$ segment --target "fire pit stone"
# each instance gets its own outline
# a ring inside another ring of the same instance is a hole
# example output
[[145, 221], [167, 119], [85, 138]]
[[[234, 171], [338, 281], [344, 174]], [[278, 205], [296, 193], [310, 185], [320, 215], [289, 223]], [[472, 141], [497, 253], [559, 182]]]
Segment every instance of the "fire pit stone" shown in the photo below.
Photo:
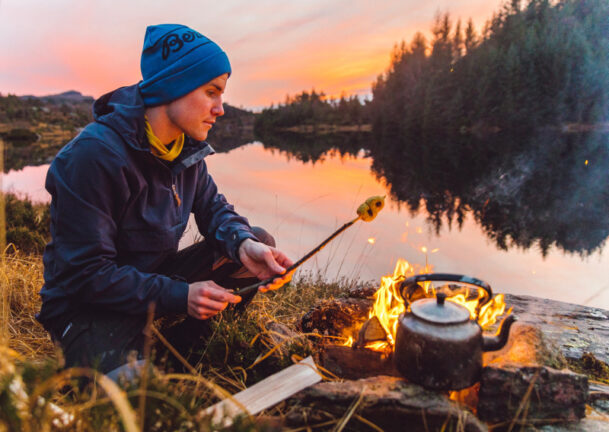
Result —
[[308, 388], [299, 393], [292, 399], [293, 408], [287, 415], [288, 425], [294, 427], [313, 424], [333, 419], [340, 419], [355, 404], [354, 414], [349, 423], [350, 430], [372, 430], [363, 421], [371, 422], [382, 429], [388, 431], [406, 430], [412, 432], [461, 430], [467, 432], [479, 432], [488, 431], [487, 427], [470, 412], [451, 401], [442, 393], [426, 390], [419, 386], [395, 377], [378, 376], [373, 378], [339, 382], [324, 382]]
[[585, 409], [588, 393], [588, 382], [587, 377], [565, 370], [560, 371], [544, 366], [517, 367], [487, 367], [483, 368], [479, 394], [478, 411], [479, 418], [490, 423], [510, 422], [517, 418], [517, 423], [534, 424], [542, 424], [563, 421], [572, 422], [577, 421], [585, 416]]

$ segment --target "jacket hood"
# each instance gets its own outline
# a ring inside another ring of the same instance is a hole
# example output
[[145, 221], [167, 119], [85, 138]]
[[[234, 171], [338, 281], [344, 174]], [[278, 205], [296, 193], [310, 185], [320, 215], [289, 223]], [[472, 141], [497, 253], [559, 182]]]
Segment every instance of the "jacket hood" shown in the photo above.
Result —
[[113, 129], [124, 139], [127, 144], [136, 149], [149, 151], [145, 135], [145, 125], [144, 120], [145, 106], [137, 84], [132, 86], [122, 87], [106, 94], [97, 99], [93, 105], [93, 114], [95, 121], [104, 124]]

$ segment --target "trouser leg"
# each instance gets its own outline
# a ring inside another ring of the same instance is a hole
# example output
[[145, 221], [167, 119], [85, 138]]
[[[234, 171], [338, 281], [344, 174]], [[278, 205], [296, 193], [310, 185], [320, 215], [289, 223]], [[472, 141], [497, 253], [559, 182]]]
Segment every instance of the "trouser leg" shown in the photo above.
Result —
[[146, 316], [121, 314], [109, 312], [84, 311], [74, 315], [65, 328], [50, 332], [54, 341], [58, 342], [63, 352], [66, 367], [88, 367], [106, 373], [127, 362], [131, 359], [136, 360], [142, 358], [145, 341], [143, 330], [146, 324]]

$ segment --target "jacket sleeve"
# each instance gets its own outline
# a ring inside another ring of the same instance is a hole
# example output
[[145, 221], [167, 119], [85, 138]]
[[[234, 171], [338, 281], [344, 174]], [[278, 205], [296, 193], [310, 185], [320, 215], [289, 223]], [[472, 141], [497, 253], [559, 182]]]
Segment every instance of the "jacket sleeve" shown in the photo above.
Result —
[[224, 195], [218, 193], [217, 186], [207, 170], [206, 164], [202, 160], [193, 209], [196, 222], [200, 232], [226, 255], [232, 260], [239, 263], [238, 248], [243, 241], [248, 238], [258, 241], [252, 231], [247, 219], [236, 213], [233, 206], [228, 203]]
[[104, 309], [131, 314], [146, 314], [149, 303], [155, 302], [157, 314], [185, 313], [187, 309], [188, 283], [161, 275], [142, 272], [132, 266], [119, 266], [116, 261], [117, 222], [129, 199], [128, 167], [120, 156], [95, 139], [82, 139], [69, 145], [60, 152], [51, 165], [45, 185], [52, 196], [51, 214], [53, 230], [52, 261], [45, 264], [45, 276], [53, 285], [61, 288], [79, 303], [96, 305]]

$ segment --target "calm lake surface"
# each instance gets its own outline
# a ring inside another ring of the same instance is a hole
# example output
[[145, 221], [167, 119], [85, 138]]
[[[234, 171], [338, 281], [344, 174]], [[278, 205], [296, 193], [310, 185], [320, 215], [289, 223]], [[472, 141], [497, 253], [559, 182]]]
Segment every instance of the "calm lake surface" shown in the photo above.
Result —
[[[609, 256], [603, 249], [583, 258], [576, 254], [569, 254], [552, 247], [544, 258], [538, 248], [501, 250], [487, 236], [471, 216], [467, 215], [461, 229], [455, 223], [451, 229], [444, 224], [438, 236], [428, 221], [425, 209], [413, 215], [403, 207], [388, 199], [386, 207], [372, 223], [359, 222], [331, 243], [307, 263], [305, 269], [320, 273], [328, 280], [342, 278], [380, 281], [381, 276], [392, 273], [397, 258], [404, 258], [415, 266], [424, 266], [427, 261], [436, 272], [459, 273], [477, 277], [490, 283], [496, 292], [532, 295], [609, 309]], [[208, 167], [220, 190], [241, 214], [249, 218], [251, 224], [263, 226], [274, 235], [280, 248], [295, 260], [309, 251], [337, 228], [354, 217], [357, 206], [369, 196], [387, 194], [387, 187], [371, 171], [372, 160], [361, 152], [356, 156], [342, 156], [333, 151], [314, 163], [304, 163], [285, 152], [267, 148], [256, 142], [207, 158]], [[3, 174], [2, 190], [27, 194], [35, 201], [48, 201], [50, 197], [43, 188], [48, 164]], [[192, 223], [181, 242], [181, 247], [191, 244], [197, 236], [196, 227]]]

